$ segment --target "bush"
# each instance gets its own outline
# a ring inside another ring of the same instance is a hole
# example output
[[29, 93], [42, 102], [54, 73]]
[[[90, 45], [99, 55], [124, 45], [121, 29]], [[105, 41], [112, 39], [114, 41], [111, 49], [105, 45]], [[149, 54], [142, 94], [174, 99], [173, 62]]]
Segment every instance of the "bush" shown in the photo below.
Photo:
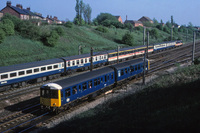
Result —
[[150, 32], [150, 34], [153, 38], [158, 39], [159, 35], [158, 30], [156, 29], [152, 29]]
[[73, 23], [69, 21], [65, 23], [64, 26], [68, 28], [73, 28]]
[[15, 33], [14, 29], [14, 25], [12, 21], [8, 19], [3, 19], [1, 27], [4, 31], [6, 36], [9, 36], [14, 34]]
[[108, 31], [108, 29], [107, 28], [102, 26], [98, 26], [95, 30], [105, 33], [109, 32]]
[[54, 30], [58, 33], [59, 36], [63, 36], [64, 35], [64, 31], [60, 26], [58, 28], [57, 26]]
[[44, 44], [47, 46], [53, 47], [57, 45], [57, 40], [58, 42], [59, 37], [58, 33], [54, 30], [52, 31], [51, 31], [50, 35], [45, 37], [44, 40]]
[[122, 38], [122, 42], [125, 44], [132, 46], [133, 44], [133, 37], [128, 31]]
[[4, 41], [5, 37], [5, 31], [4, 33], [3, 29], [0, 28], [0, 44]]

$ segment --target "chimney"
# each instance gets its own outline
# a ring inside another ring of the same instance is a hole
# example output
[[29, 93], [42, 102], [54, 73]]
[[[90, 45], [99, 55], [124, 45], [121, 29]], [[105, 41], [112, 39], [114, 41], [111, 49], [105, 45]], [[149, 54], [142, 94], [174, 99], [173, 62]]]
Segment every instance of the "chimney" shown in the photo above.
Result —
[[11, 6], [11, 1], [7, 1], [7, 6]]
[[57, 18], [58, 17], [54, 16], [54, 20], [57, 20]]
[[30, 7], [28, 7], [27, 10], [30, 11]]
[[17, 4], [16, 7], [21, 8], [21, 5], [19, 4]]
[[52, 16], [49, 17], [52, 19]]
[[23, 8], [22, 4], [21, 6], [20, 4], [21, 8], [22, 10]]
[[49, 18], [49, 15], [47, 15], [47, 18]]

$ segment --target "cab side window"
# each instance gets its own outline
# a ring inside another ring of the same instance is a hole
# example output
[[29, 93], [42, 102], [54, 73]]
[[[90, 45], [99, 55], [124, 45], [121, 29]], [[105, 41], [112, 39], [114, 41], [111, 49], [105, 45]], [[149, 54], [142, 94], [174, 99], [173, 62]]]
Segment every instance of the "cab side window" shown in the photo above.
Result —
[[69, 88], [65, 90], [65, 97], [69, 97], [71, 95], [70, 92], [70, 88]]

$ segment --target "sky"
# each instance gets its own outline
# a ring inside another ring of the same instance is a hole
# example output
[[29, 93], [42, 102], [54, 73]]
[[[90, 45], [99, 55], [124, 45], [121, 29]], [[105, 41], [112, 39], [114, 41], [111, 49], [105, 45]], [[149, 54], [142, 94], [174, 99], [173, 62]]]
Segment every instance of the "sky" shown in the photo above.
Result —
[[[142, 16], [146, 16], [152, 19], [156, 19], [159, 23], [163, 19], [163, 22], [171, 21], [171, 16], [173, 16], [174, 21], [180, 25], [188, 25], [190, 21], [194, 26], [200, 26], [200, 17], [199, 12], [200, 4], [200, 0], [83, 0], [84, 3], [89, 4], [92, 9], [92, 19], [96, 18], [100, 13], [109, 13], [116, 16], [121, 16], [124, 22], [127, 14], [128, 20], [139, 20]], [[41, 13], [45, 17], [48, 15], [57, 16], [59, 20], [68, 20], [72, 21], [76, 15], [75, 8], [76, 0], [9, 0], [7, 1], [11, 1], [12, 5], [16, 7], [16, 4], [22, 4], [23, 8], [30, 7], [32, 12]], [[0, 0], [0, 10], [4, 8], [6, 5], [7, 0], [2, 0]]]

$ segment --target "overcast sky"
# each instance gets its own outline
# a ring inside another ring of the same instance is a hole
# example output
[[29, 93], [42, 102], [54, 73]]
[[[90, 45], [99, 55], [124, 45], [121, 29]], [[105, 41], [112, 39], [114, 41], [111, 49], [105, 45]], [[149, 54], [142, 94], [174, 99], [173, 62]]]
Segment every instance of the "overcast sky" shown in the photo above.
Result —
[[[199, 12], [200, 4], [200, 0], [83, 0], [83, 2], [89, 4], [92, 9], [92, 19], [94, 19], [98, 14], [103, 13], [110, 13], [113, 15], [117, 15], [121, 16], [124, 22], [127, 14], [129, 20], [137, 20], [143, 16], [147, 16], [152, 19], [155, 18], [160, 22], [161, 18], [164, 22], [171, 21], [171, 15], [173, 15], [174, 21], [180, 25], [188, 25], [189, 21], [195, 26], [200, 26], [200, 17]], [[31, 11], [41, 13], [45, 17], [48, 15], [57, 16], [61, 20], [65, 20], [67, 19], [71, 21], [73, 20], [76, 14], [75, 10], [76, 0], [10, 0], [13, 6], [16, 6], [16, 4], [22, 4], [23, 8], [31, 7]], [[6, 5], [7, 0], [1, 0], [0, 5], [0, 9], [3, 9]]]

